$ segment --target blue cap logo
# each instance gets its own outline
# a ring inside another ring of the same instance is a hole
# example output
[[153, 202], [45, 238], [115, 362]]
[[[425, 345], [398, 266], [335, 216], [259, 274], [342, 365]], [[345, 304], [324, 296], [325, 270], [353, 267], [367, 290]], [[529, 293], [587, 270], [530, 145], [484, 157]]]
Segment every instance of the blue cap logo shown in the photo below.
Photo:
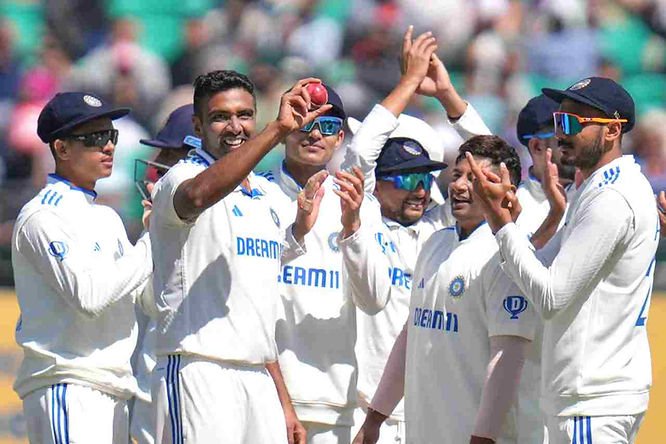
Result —
[[102, 106], [102, 102], [98, 99], [90, 95], [84, 95], [83, 99], [85, 103], [89, 105], [90, 106], [97, 108]]
[[580, 81], [569, 87], [568, 90], [573, 91], [578, 90], [584, 88], [590, 84], [591, 80], [591, 79], [588, 78]]
[[505, 298], [503, 304], [504, 309], [511, 315], [510, 319], [519, 319], [518, 315], [523, 312], [527, 309], [528, 303], [526, 299], [522, 296], [510, 296]]
[[417, 156], [421, 155], [422, 151], [422, 149], [416, 142], [409, 140], [405, 140], [407, 141], [404, 141], [402, 146], [403, 150], [413, 156]]

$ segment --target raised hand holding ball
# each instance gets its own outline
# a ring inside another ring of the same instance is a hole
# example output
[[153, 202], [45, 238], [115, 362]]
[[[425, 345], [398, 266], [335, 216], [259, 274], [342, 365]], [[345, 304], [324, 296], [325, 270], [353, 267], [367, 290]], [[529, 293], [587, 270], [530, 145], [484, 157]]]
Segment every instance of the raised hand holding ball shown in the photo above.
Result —
[[328, 102], [328, 94], [326, 89], [323, 84], [319, 83], [309, 83], [306, 88], [310, 96], [310, 100], [313, 107], [320, 107]]

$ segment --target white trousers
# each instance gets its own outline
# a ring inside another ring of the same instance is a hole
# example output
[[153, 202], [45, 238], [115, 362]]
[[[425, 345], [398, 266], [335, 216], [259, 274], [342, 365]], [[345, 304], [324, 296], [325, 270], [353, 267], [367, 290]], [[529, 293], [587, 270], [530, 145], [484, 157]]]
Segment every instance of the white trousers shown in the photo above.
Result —
[[306, 429], [307, 433], [307, 444], [347, 444], [351, 442], [351, 426], [335, 425], [303, 421], [302, 424]]
[[198, 359], [181, 355], [170, 355], [159, 358], [153, 373], [153, 385], [152, 390], [153, 406], [156, 410], [155, 442], [159, 444], [213, 444], [287, 444], [287, 436], [285, 419], [273, 380], [263, 367], [234, 365]]
[[133, 443], [140, 444], [155, 444], [154, 433], [154, 426], [155, 422], [154, 415], [155, 411], [151, 405], [153, 404], [138, 398], [135, 398], [130, 417], [130, 433]]
[[23, 398], [23, 406], [29, 440], [30, 444], [68, 444], [73, 443], [127, 444], [129, 439], [129, 423], [127, 402], [89, 387], [68, 383], [62, 383], [34, 391]]
[[644, 413], [635, 415], [601, 416], [548, 417], [547, 422], [548, 444], [631, 444], [635, 441], [641, 423], [644, 417]]

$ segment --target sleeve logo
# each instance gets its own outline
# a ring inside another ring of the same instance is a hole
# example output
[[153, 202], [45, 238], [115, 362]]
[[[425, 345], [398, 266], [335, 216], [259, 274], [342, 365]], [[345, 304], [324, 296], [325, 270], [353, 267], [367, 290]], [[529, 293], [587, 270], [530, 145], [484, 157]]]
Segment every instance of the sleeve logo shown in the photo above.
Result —
[[526, 299], [522, 296], [510, 296], [505, 298], [503, 304], [503, 308], [511, 315], [510, 319], [519, 319], [519, 314], [523, 312], [527, 309], [528, 303]]
[[53, 256], [56, 257], [59, 261], [63, 261], [68, 252], [68, 248], [66, 243], [62, 241], [54, 241], [49, 244], [48, 252]]

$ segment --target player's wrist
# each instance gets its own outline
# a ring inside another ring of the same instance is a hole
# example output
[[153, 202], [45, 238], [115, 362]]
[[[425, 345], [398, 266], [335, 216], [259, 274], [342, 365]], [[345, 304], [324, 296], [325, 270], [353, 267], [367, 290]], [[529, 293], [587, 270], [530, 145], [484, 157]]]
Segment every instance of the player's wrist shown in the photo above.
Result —
[[370, 407], [367, 408], [367, 413], [365, 421], [367, 424], [379, 426], [388, 418], [388, 416]]

